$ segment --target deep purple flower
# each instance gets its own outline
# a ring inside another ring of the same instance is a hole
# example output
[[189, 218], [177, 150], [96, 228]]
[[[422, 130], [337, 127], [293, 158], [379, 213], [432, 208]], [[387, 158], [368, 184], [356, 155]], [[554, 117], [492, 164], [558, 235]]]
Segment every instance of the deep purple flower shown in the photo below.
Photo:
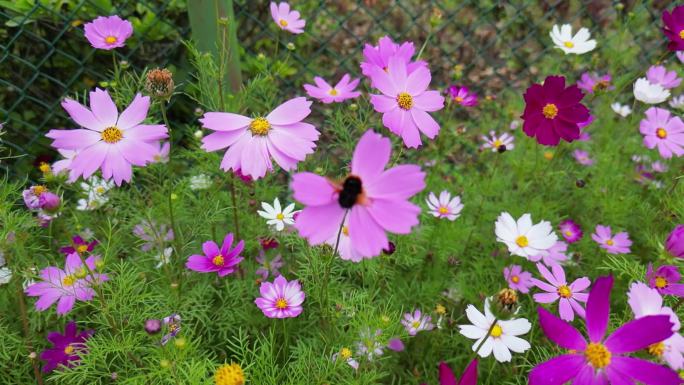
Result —
[[220, 278], [235, 272], [236, 266], [244, 259], [240, 255], [244, 248], [244, 241], [240, 240], [234, 248], [231, 248], [233, 244], [233, 233], [228, 233], [225, 237], [222, 245], [220, 249], [214, 241], [208, 241], [204, 243], [202, 247], [204, 255], [191, 255], [186, 263], [186, 267], [191, 270], [204, 273], [211, 272], [216, 272]]
[[524, 121], [523, 130], [529, 137], [535, 137], [538, 143], [547, 146], [557, 146], [561, 138], [569, 143], [580, 138], [580, 123], [589, 120], [589, 111], [584, 105], [580, 103], [584, 95], [576, 85], [572, 85], [566, 88], [564, 76], [548, 76], [542, 84], [534, 84], [528, 88], [524, 95], [526, 106], [522, 117]]
[[581, 75], [581, 79], [577, 82], [577, 86], [581, 89], [588, 93], [593, 93], [599, 90], [613, 89], [614, 87], [611, 86], [611, 79], [612, 79], [610, 74], [600, 75], [593, 73], [586, 72]]
[[463, 87], [452, 85], [447, 89], [447, 93], [452, 101], [462, 106], [469, 107], [478, 105], [478, 96], [474, 91], [470, 91], [467, 87]]
[[649, 263], [647, 270], [646, 277], [650, 287], [656, 289], [662, 295], [672, 295], [684, 298], [684, 284], [679, 283], [681, 276], [676, 266], [668, 265], [659, 266], [654, 272], [653, 265]]
[[666, 241], [665, 247], [668, 252], [673, 256], [679, 258], [684, 258], [684, 224], [678, 224], [674, 229], [669, 235]]
[[181, 331], [181, 316], [175, 313], [163, 319], [163, 323], [167, 328], [167, 334], [164, 335], [161, 340], [161, 345], [165, 345]]
[[672, 51], [684, 51], [684, 5], [679, 5], [674, 8], [671, 13], [665, 10], [662, 15], [662, 19], [664, 24], [663, 31], [670, 41], [667, 48]]
[[264, 250], [260, 250], [259, 254], [256, 258], [256, 260], [261, 266], [256, 270], [256, 274], [261, 276], [263, 281], [268, 278], [269, 274], [275, 277], [281, 275], [279, 270], [284, 264], [283, 260], [280, 254], [276, 255], [272, 260], [267, 260]]
[[583, 236], [583, 232], [578, 224], [570, 219], [562, 221], [559, 225], [559, 229], [562, 235], [568, 243], [574, 243], [580, 240]]
[[80, 359], [80, 354], [86, 353], [85, 341], [94, 333], [94, 330], [89, 330], [78, 333], [77, 326], [73, 320], [66, 324], [64, 335], [57, 332], [50, 332], [47, 337], [48, 341], [52, 343], [53, 347], [45, 350], [40, 354], [40, 358], [46, 362], [42, 368], [43, 372], [50, 372], [60, 365], [64, 365], [68, 367], [73, 367]]
[[677, 373], [666, 367], [640, 359], [625, 356], [668, 338], [672, 335], [673, 324], [667, 315], [646, 316], [626, 323], [605, 338], [610, 316], [610, 294], [613, 283], [613, 277], [599, 277], [589, 295], [586, 312], [586, 324], [589, 338], [588, 342], [572, 325], [558, 318], [543, 308], [538, 307], [539, 323], [546, 336], [568, 352], [536, 366], [529, 372], [529, 385], [562, 385], [573, 379], [573, 384], [592, 385], [618, 385], [633, 384], [636, 380], [646, 385], [678, 385], [682, 383]]
[[72, 237], [72, 241], [71, 245], [62, 247], [58, 250], [67, 255], [78, 252], [78, 254], [83, 255], [87, 252], [92, 252], [93, 248], [99, 243], [95, 238], [90, 242], [85, 241], [80, 235], [75, 235], [77, 236]]

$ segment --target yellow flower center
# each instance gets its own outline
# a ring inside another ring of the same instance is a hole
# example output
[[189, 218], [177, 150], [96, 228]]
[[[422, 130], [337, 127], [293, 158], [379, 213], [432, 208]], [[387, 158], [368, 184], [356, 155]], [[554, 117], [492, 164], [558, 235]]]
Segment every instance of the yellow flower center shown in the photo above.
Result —
[[333, 89], [330, 89], [328, 93], [330, 93], [328, 94], [332, 96], [336, 96], [340, 93], [334, 88], [331, 88]]
[[79, 245], [76, 247], [76, 251], [80, 254], [85, 253], [88, 249], [88, 245], [82, 244], [84, 245]]
[[283, 220], [284, 218], [284, 214], [280, 213], [279, 212], [276, 216], [277, 219], [279, 220]]
[[544, 116], [548, 119], [553, 119], [557, 116], [558, 112], [558, 108], [555, 104], [551, 103], [547, 103], [543, 108], [542, 112]]
[[554, 153], [549, 151], [545, 151], [543, 155], [546, 160], [550, 160], [553, 159], [554, 155]]
[[608, 88], [609, 84], [609, 82], [605, 80], [601, 80], [597, 82], [592, 88], [594, 91], [598, 90], [602, 90]]
[[276, 301], [275, 307], [278, 309], [285, 309], [288, 307], [288, 303], [287, 300], [281, 297], [282, 298], [278, 298]]
[[660, 289], [662, 289], [668, 286], [668, 283], [666, 279], [660, 276], [656, 276], [655, 281], [655, 286]]
[[446, 314], [446, 309], [443, 305], [439, 304], [437, 306], [436, 304], [435, 312], [442, 315]]
[[97, 186], [99, 187], [95, 187], [97, 188], [95, 189], [98, 194], [103, 194], [105, 192], [105, 188], [102, 186]]
[[223, 266], [224, 262], [224, 257], [221, 255], [217, 255], [212, 259], [212, 263], [216, 266], [218, 267]]
[[413, 328], [418, 328], [420, 325], [420, 321], [413, 321], [411, 325], [412, 325]]
[[500, 337], [503, 333], [503, 331], [501, 327], [497, 324], [492, 327], [490, 334], [492, 337], [496, 338]]
[[68, 355], [69, 355], [73, 354], [74, 350], [75, 350], [71, 343], [64, 348], [64, 353]]
[[117, 127], [113, 126], [111, 127], [107, 127], [101, 134], [101, 139], [107, 143], [113, 144], [119, 142], [123, 137], [123, 132]]
[[502, 144], [503, 146], [503, 142], [501, 140], [497, 139], [493, 142], [493, 147], [497, 148], [501, 146]]
[[111, 45], [117, 42], [117, 38], [114, 36], [110, 36], [112, 35], [105, 37], [105, 43], [109, 45]]
[[343, 226], [342, 231], [342, 232], [345, 236], [349, 236], [349, 230], [348, 226]]
[[441, 215], [445, 215], [449, 213], [449, 209], [446, 207], [442, 207], [444, 206], [440, 207], [439, 207], [438, 211]]
[[515, 275], [511, 277], [511, 281], [514, 283], [519, 283], [520, 281], [520, 280], [519, 276]]
[[680, 29], [679, 35], [680, 39], [684, 39], [684, 29], [682, 29], [681, 31]]
[[413, 99], [411, 95], [405, 92], [403, 92], [398, 95], [396, 99], [399, 106], [401, 108], [405, 110], [409, 110], [412, 108], [413, 104]]
[[564, 46], [568, 48], [574, 48], [574, 43], [571, 41], [566, 41], [565, 43], [564, 41]]
[[76, 281], [76, 277], [75, 277], [72, 275], [66, 275], [62, 280], [62, 282], [63, 286], [68, 287], [72, 286]]
[[50, 172], [51, 170], [51, 168], [49, 164], [45, 162], [41, 162], [38, 167], [41, 172], [45, 174]]
[[285, 20], [284, 19], [280, 19], [279, 23], [282, 27], [286, 27], [288, 26], [288, 22]]
[[346, 348], [342, 348], [339, 353], [340, 357], [346, 360], [352, 357], [352, 352], [350, 349]]
[[454, 101], [458, 103], [462, 103], [464, 100], [464, 98], [459, 96], [458, 96], [454, 98]]
[[266, 119], [262, 117], [256, 117], [250, 124], [250, 128], [251, 132], [255, 135], [263, 136], [267, 134], [271, 127], [270, 123]]
[[612, 246], [614, 245], [614, 243], [613, 239], [608, 239], [606, 242], [607, 245]]
[[668, 135], [666, 130], [663, 128], [658, 128], [656, 131], [656, 136], [661, 139], [663, 139], [667, 138]]
[[216, 372], [214, 378], [215, 385], [243, 385], [245, 382], [244, 373], [242, 369], [239, 364], [235, 363], [221, 365]]
[[565, 235], [569, 237], [573, 235], [573, 233], [569, 230], [567, 230], [563, 233], [565, 233]]
[[39, 196], [48, 190], [45, 186], [39, 185], [33, 187], [33, 193], [35, 196]]
[[610, 364], [612, 355], [608, 349], [604, 345], [600, 343], [591, 343], [586, 346], [585, 354], [587, 361], [596, 369], [601, 369], [606, 367]]
[[665, 347], [664, 342], [660, 342], [648, 346], [647, 351], [652, 355], [657, 357], [661, 357], [665, 351]]
[[572, 297], [572, 293], [569, 287], [565, 285], [563, 285], [559, 287], [557, 291], [560, 296], [564, 298], [568, 298]]
[[515, 239], [515, 243], [521, 248], [526, 247], [529, 245], [529, 241], [527, 237], [523, 235], [520, 236]]

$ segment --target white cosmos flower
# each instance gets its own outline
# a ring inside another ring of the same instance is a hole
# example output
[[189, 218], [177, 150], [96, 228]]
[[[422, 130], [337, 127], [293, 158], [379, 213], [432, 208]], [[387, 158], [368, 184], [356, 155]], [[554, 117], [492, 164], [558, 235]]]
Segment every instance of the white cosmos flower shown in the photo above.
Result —
[[77, 210], [84, 211], [89, 211], [97, 209], [103, 206], [107, 202], [109, 198], [105, 195], [98, 194], [96, 191], [92, 190], [87, 194], [87, 198], [78, 199]]
[[669, 104], [672, 108], [679, 109], [683, 109], [684, 107], [684, 94], [676, 97], [673, 97]]
[[664, 88], [660, 85], [651, 83], [645, 78], [638, 78], [634, 84], [634, 95], [636, 99], [642, 102], [649, 104], [656, 104], [664, 102], [670, 95], [670, 91]]
[[498, 241], [506, 244], [511, 254], [527, 258], [538, 256], [553, 246], [557, 240], [557, 236], [553, 231], [551, 224], [547, 220], [533, 225], [530, 213], [525, 214], [516, 222], [509, 213], [503, 212], [497, 219], [495, 226], [495, 233]]
[[190, 190], [203, 190], [207, 189], [212, 186], [212, 181], [210, 177], [205, 174], [201, 174], [190, 177]]
[[259, 210], [258, 213], [263, 218], [267, 219], [267, 224], [275, 227], [277, 231], [282, 231], [285, 227], [285, 225], [294, 225], [294, 214], [296, 213], [294, 210], [295, 204], [291, 203], [283, 210], [278, 198], [276, 197], [272, 206], [266, 202], [261, 203], [263, 210]]
[[170, 262], [170, 258], [172, 254], [174, 248], [170, 247], [166, 247], [163, 252], [154, 256], [155, 260], [158, 262], [156, 266], [154, 266], [158, 269], [167, 264]]
[[626, 117], [631, 114], [632, 110], [631, 109], [628, 105], [623, 105], [617, 102], [611, 104], [611, 107], [614, 112], [619, 115], [623, 117]]
[[596, 41], [590, 38], [590, 34], [588, 28], [581, 28], [573, 37], [572, 32], [572, 28], [570, 24], [565, 24], [560, 27], [558, 25], [554, 25], [550, 34], [553, 41], [557, 48], [561, 49], [566, 54], [583, 54], [593, 50], [596, 46]]
[[[510, 362], [512, 357], [511, 351], [518, 353], [523, 353], [531, 347], [527, 341], [518, 337], [529, 332], [531, 328], [531, 324], [528, 320], [523, 318], [497, 321], [495, 317], [491, 312], [489, 299], [486, 298], [484, 308], [485, 312], [484, 316], [474, 305], [468, 305], [466, 312], [467, 318], [473, 325], [459, 325], [460, 333], [467, 338], [476, 340], [472, 348], [474, 352], [482, 342], [482, 345], [478, 353], [482, 358], [487, 357], [493, 352], [495, 359], [500, 362]], [[496, 325], [492, 326], [496, 321]]]
[[440, 218], [446, 218], [452, 221], [459, 217], [463, 207], [459, 195], [452, 198], [450, 193], [445, 190], [440, 193], [438, 200], [433, 192], [430, 193], [428, 198], [426, 201], [429, 208], [429, 212], [435, 217]]
[[114, 187], [114, 181], [107, 181], [102, 179], [97, 176], [92, 176], [85, 182], [81, 182], [81, 187], [86, 194], [93, 194], [99, 196], [104, 196], [108, 191]]
[[0, 268], [0, 285], [7, 284], [11, 280], [12, 276], [12, 271], [7, 267], [4, 267]]

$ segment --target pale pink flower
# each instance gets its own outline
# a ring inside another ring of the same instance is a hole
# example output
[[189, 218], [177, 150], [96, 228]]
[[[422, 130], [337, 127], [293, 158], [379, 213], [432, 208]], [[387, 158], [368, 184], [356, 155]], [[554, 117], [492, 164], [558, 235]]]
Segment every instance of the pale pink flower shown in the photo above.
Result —
[[539, 303], [552, 303], [559, 299], [559, 308], [560, 318], [567, 321], [573, 321], [575, 313], [584, 319], [585, 315], [585, 310], [579, 302], [587, 302], [588, 294], [584, 291], [590, 286], [591, 282], [587, 277], [580, 278], [569, 284], [567, 282], [564, 270], [562, 266], [557, 264], [552, 266], [550, 272], [542, 263], [537, 263], [537, 267], [540, 273], [548, 282], [544, 282], [535, 278], [531, 278], [534, 285], [547, 292], [534, 294], [534, 300]]
[[290, 9], [290, 5], [286, 2], [281, 2], [277, 4], [271, 1], [270, 6], [271, 16], [276, 24], [280, 29], [285, 30], [294, 34], [299, 34], [303, 33], [306, 22], [305, 20], [301, 19], [300, 14], [298, 11]]
[[317, 76], [314, 79], [315, 85], [308, 84], [304, 84], [304, 87], [310, 97], [317, 99], [326, 104], [337, 102], [342, 102], [346, 100], [355, 98], [359, 96], [361, 92], [355, 91], [360, 79], [351, 79], [349, 74], [345, 74], [337, 84], [333, 87], [323, 79]]

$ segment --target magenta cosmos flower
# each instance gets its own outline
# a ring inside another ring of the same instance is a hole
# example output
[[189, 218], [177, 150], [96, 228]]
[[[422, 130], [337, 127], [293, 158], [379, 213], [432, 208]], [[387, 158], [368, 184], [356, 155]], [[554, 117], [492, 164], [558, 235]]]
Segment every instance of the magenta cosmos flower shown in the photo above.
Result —
[[375, 87], [382, 92], [382, 95], [371, 94], [371, 101], [376, 111], [383, 114], [383, 125], [401, 137], [407, 147], [415, 148], [421, 145], [420, 131], [432, 140], [439, 132], [441, 126], [427, 113], [442, 109], [444, 105], [444, 97], [437, 91], [427, 89], [431, 80], [430, 70], [425, 66], [419, 67], [409, 74], [407, 65], [400, 57], [391, 57], [389, 61], [388, 72], [378, 68], [373, 69], [371, 75]]
[[58, 332], [50, 332], [46, 338], [54, 346], [41, 352], [40, 357], [45, 363], [42, 369], [45, 372], [51, 372], [59, 366], [63, 365], [67, 367], [73, 367], [80, 359], [80, 354], [86, 353], [86, 341], [94, 334], [94, 330], [90, 330], [78, 332], [76, 323], [70, 320], [65, 327], [64, 335]]
[[504, 277], [508, 283], [510, 289], [521, 291], [519, 292], [524, 293], [529, 293], [529, 288], [534, 286], [534, 285], [531, 279], [532, 277], [531, 273], [522, 270], [522, 267], [518, 265], [510, 265], [512, 266], [505, 267], [503, 271]]
[[522, 117], [524, 121], [523, 130], [529, 137], [535, 137], [538, 143], [547, 146], [556, 146], [561, 138], [569, 143], [580, 138], [580, 129], [579, 124], [585, 122], [589, 119], [589, 111], [584, 105], [580, 103], [584, 95], [575, 84], [565, 88], [565, 78], [561, 76], [548, 76], [542, 84], [534, 84], [528, 88], [524, 95], [526, 106]]
[[668, 110], [652, 107], [645, 111], [646, 118], [640, 121], [640, 132], [644, 137], [643, 142], [646, 147], [652, 149], [656, 147], [663, 158], [671, 158], [673, 154], [679, 157], [684, 155], [684, 123], [678, 116], [672, 116]]
[[347, 232], [349, 236], [350, 246], [356, 253], [368, 258], [376, 256], [390, 246], [385, 232], [404, 234], [410, 233], [411, 227], [417, 225], [420, 208], [408, 201], [410, 197], [423, 190], [425, 175], [417, 165], [401, 165], [384, 170], [390, 158], [391, 150], [391, 141], [369, 129], [362, 137], [355, 148], [351, 164], [351, 173], [342, 182], [336, 182], [315, 174], [307, 172], [294, 174], [291, 186], [294, 192], [294, 198], [306, 206], [300, 213], [294, 225], [302, 236], [308, 239], [310, 245], [318, 245], [336, 236], [344, 219], [348, 219]]
[[261, 296], [255, 300], [255, 304], [261, 309], [264, 315], [269, 318], [286, 318], [297, 317], [303, 310], [302, 304], [305, 299], [305, 294], [302, 290], [298, 280], [288, 281], [281, 275], [274, 279], [273, 283], [267, 282], [263, 282], [260, 287]]
[[199, 272], [216, 272], [220, 278], [235, 272], [236, 267], [243, 259], [240, 255], [244, 248], [244, 241], [240, 240], [235, 247], [231, 249], [233, 242], [233, 233], [228, 233], [225, 237], [222, 245], [220, 249], [214, 241], [207, 241], [201, 246], [205, 255], [193, 255], [189, 257], [186, 263], [186, 267], [191, 270]]
[[306, 22], [305, 20], [301, 19], [300, 14], [298, 11], [290, 9], [290, 5], [286, 2], [281, 2], [277, 4], [271, 1], [270, 6], [271, 16], [278, 27], [283, 30], [290, 32], [294, 34], [299, 34], [303, 33]]
[[632, 243], [627, 232], [621, 232], [617, 233], [613, 236], [610, 226], [597, 225], [594, 234], [591, 235], [592, 239], [599, 244], [601, 248], [605, 249], [609, 254], [625, 254], [630, 252], [630, 247]]
[[114, 15], [107, 17], [101, 16], [90, 22], [84, 25], [85, 36], [92, 46], [98, 49], [109, 50], [125, 46], [125, 42], [133, 33], [133, 26], [129, 21], [121, 19], [118, 15]]
[[85, 241], [79, 234], [73, 237], [69, 246], [60, 247], [59, 251], [67, 255], [74, 253], [83, 254], [91, 252], [94, 248], [99, 242], [95, 239], [89, 242]]
[[459, 382], [453, 372], [448, 365], [444, 362], [440, 362], [439, 367], [439, 381], [440, 385], [476, 385], [478, 376], [477, 375], [478, 362], [475, 358], [466, 368]]
[[455, 103], [465, 107], [476, 106], [478, 103], [478, 99], [477, 95], [474, 91], [470, 91], [467, 87], [460, 87], [455, 85], [451, 85], [447, 90], [447, 94], [449, 95], [451, 100]]
[[673, 256], [679, 258], [684, 258], [684, 224], [678, 224], [669, 235], [666, 240], [665, 245], [665, 249]]
[[314, 77], [315, 85], [307, 84], [303, 86], [310, 97], [317, 99], [326, 104], [337, 102], [342, 102], [346, 100], [355, 98], [359, 96], [361, 92], [355, 91], [360, 79], [354, 79], [352, 80], [349, 74], [345, 74], [335, 86], [328, 84], [325, 80], [318, 76]]
[[684, 51], [684, 6], [680, 5], [675, 7], [672, 12], [664, 11], [662, 15], [662, 19], [664, 24], [663, 31], [670, 41], [667, 48], [672, 51]]
[[680, 297], [684, 297], [684, 284], [679, 283], [681, 276], [676, 266], [670, 265], [664, 265], [659, 267], [654, 271], [651, 263], [650, 262], [647, 269], [646, 278], [650, 287], [656, 289], [662, 295], [672, 295]]
[[558, 318], [543, 308], [538, 308], [539, 322], [546, 336], [568, 352], [536, 366], [529, 372], [529, 385], [561, 385], [573, 379], [573, 384], [592, 385], [620, 385], [633, 384], [636, 380], [647, 385], [677, 385], [682, 382], [678, 374], [670, 369], [644, 360], [626, 356], [627, 353], [632, 353], [669, 338], [673, 334], [672, 330], [673, 324], [666, 315], [647, 316], [625, 323], [605, 339], [610, 316], [610, 294], [613, 283], [613, 277], [602, 277], [597, 279], [587, 301], [586, 320], [589, 342], [584, 338], [578, 330], [568, 323]]
[[[363, 52], [364, 60], [360, 65], [364, 76], [371, 77], [375, 69], [380, 69], [385, 71], [389, 71], [389, 62], [390, 58], [395, 57], [407, 65], [407, 72], [410, 74], [418, 68], [423, 67], [427, 68], [427, 63], [424, 61], [413, 61], [411, 60], [415, 52], [415, 48], [413, 42], [405, 42], [401, 44], [394, 43], [389, 36], [385, 36], [379, 39], [377, 47], [369, 44], [365, 44]], [[371, 78], [371, 85], [375, 87], [373, 78]]]
[[650, 66], [646, 73], [648, 81], [652, 84], [658, 84], [665, 89], [670, 89], [675, 88], [680, 85], [682, 79], [678, 77], [676, 71], [668, 71], [664, 66], [660, 65]]
[[141, 124], [146, 117], [150, 103], [149, 97], [138, 94], [131, 103], [120, 115], [115, 104], [106, 90], [97, 89], [90, 93], [90, 109], [71, 99], [64, 99], [62, 106], [74, 121], [83, 128], [70, 130], [50, 130], [46, 136], [54, 140], [52, 146], [58, 149], [74, 150], [79, 151], [70, 164], [70, 181], [73, 182], [81, 176], [85, 179], [89, 178], [96, 170], [101, 169], [104, 180], [113, 179], [118, 186], [124, 181], [130, 182], [132, 175], [132, 165], [143, 166], [153, 161], [158, 151], [153, 143], [168, 137], [167, 128], [163, 125], [155, 125]]
[[583, 232], [578, 224], [572, 220], [568, 219], [559, 223], [559, 229], [562, 235], [568, 243], [574, 243], [580, 240], [583, 236]]
[[611, 79], [612, 79], [610, 74], [600, 75], [586, 72], [581, 75], [581, 79], [577, 82], [577, 86], [582, 90], [588, 93], [593, 93], [600, 90], [612, 89], [611, 84]]
[[586, 277], [579, 278], [570, 284], [567, 283], [563, 267], [557, 264], [551, 267], [552, 272], [547, 269], [543, 264], [537, 262], [537, 267], [540, 273], [548, 282], [544, 282], [535, 278], [531, 280], [534, 285], [548, 293], [534, 293], [534, 300], [539, 303], [552, 303], [559, 299], [559, 313], [562, 320], [573, 321], [575, 313], [584, 319], [585, 315], [585, 310], [579, 302], [587, 302], [588, 294], [584, 292], [590, 285], [591, 281]]
[[41, 281], [33, 284], [26, 288], [25, 295], [40, 297], [36, 302], [35, 306], [37, 310], [44, 311], [57, 302], [57, 314], [62, 315], [71, 311], [76, 301], [90, 301], [94, 297], [95, 292], [92, 286], [108, 280], [108, 276], [104, 274], [89, 275], [88, 270], [95, 271], [99, 256], [89, 256], [85, 261], [88, 268], [84, 267], [81, 259], [76, 252], [66, 256], [65, 268], [61, 269], [57, 267], [47, 267], [40, 272]]
[[271, 158], [286, 171], [296, 169], [297, 163], [313, 152], [316, 146], [314, 142], [318, 139], [320, 134], [313, 125], [301, 121], [311, 113], [310, 107], [312, 103], [302, 96], [285, 102], [272, 111], [265, 117], [260, 117], [251, 118], [233, 113], [217, 112], [207, 112], [200, 121], [204, 127], [217, 132], [204, 137], [202, 148], [209, 152], [218, 150], [228, 147], [221, 163], [221, 168], [225, 171], [232, 170], [257, 179], [263, 177], [267, 171], [272, 169]]

